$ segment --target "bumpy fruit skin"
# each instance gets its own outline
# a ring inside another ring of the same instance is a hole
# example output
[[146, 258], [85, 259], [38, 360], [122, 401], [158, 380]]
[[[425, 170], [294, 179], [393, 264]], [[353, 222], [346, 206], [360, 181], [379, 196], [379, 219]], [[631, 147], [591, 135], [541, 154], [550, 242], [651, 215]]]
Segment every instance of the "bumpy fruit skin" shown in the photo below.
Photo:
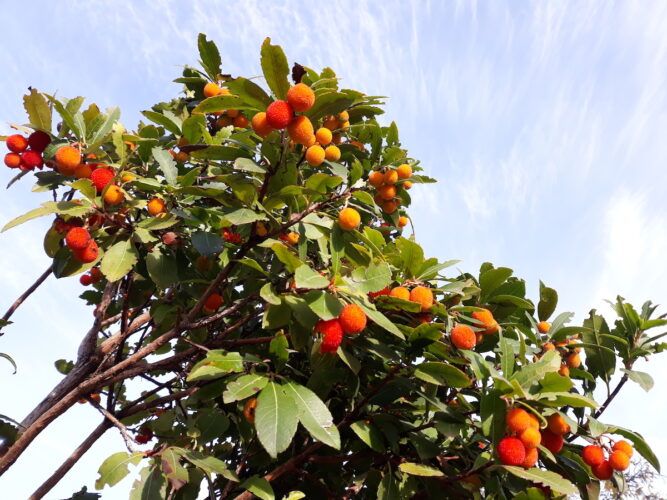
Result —
[[498, 442], [497, 451], [498, 457], [503, 465], [518, 466], [522, 465], [526, 457], [526, 451], [524, 445], [518, 438], [512, 437], [505, 437]]
[[541, 444], [550, 451], [555, 454], [560, 452], [563, 448], [564, 442], [563, 435], [555, 434], [549, 430], [543, 430], [541, 433]]
[[307, 149], [305, 157], [307, 162], [312, 166], [316, 167], [321, 165], [325, 158], [325, 150], [321, 146], [317, 145], [312, 145]]
[[529, 413], [530, 423], [530, 427], [539, 431], [540, 429], [540, 421], [537, 416], [531, 413]]
[[288, 102], [281, 100], [276, 100], [267, 107], [266, 114], [267, 122], [269, 126], [275, 129], [285, 129], [292, 121], [294, 112], [292, 107]]
[[531, 448], [526, 450], [525, 458], [521, 466], [527, 469], [534, 467], [537, 462], [539, 457], [537, 448]]
[[398, 175], [398, 179], [404, 180], [409, 178], [411, 177], [413, 172], [411, 166], [407, 164], [403, 164], [398, 167], [397, 167], [396, 171]]
[[347, 304], [342, 310], [338, 318], [344, 333], [350, 335], [356, 335], [365, 329], [367, 323], [367, 319], [366, 315], [361, 307], [355, 304]]
[[93, 281], [92, 276], [88, 274], [84, 274], [80, 276], [79, 280], [81, 285], [85, 286], [89, 286]]
[[336, 352], [343, 338], [343, 329], [340, 322], [337, 318], [335, 319], [325, 321], [321, 320], [315, 325], [315, 332], [321, 333], [323, 336], [322, 342], [320, 346], [320, 353], [332, 353]]
[[74, 172], [81, 162], [81, 155], [78, 149], [71, 146], [62, 146], [55, 152], [55, 161], [59, 172], [64, 175], [71, 176]]
[[214, 312], [218, 310], [221, 306], [223, 302], [223, 297], [219, 294], [214, 292], [208, 296], [204, 303], [204, 310], [208, 312]]
[[216, 83], [210, 82], [204, 86], [203, 91], [204, 96], [207, 98], [213, 97], [222, 94], [222, 90]]
[[29, 136], [27, 140], [31, 150], [42, 153], [51, 142], [51, 137], [47, 133], [38, 130], [34, 132]]
[[428, 311], [433, 305], [434, 301], [433, 293], [431, 289], [420, 285], [412, 289], [410, 293], [410, 301], [419, 303], [421, 306], [421, 311], [424, 312]]
[[382, 203], [381, 207], [384, 212], [388, 214], [392, 214], [398, 209], [399, 205], [396, 201], [392, 200], [390, 201], [386, 201]]
[[603, 449], [597, 445], [587, 445], [582, 450], [582, 458], [585, 463], [591, 467], [599, 465], [605, 461], [605, 457]]
[[396, 190], [395, 186], [391, 185], [383, 185], [378, 188], [378, 193], [381, 199], [385, 201], [392, 200], [396, 195]]
[[537, 325], [538, 330], [539, 332], [544, 334], [548, 332], [550, 328], [550, 323], [549, 323], [545, 321], [540, 321]]
[[20, 166], [21, 162], [21, 158], [20, 154], [12, 152], [5, 154], [4, 162], [7, 167], [12, 168], [17, 168]]
[[86, 248], [91, 240], [91, 236], [88, 230], [82, 227], [72, 227], [67, 233], [65, 237], [65, 242], [68, 247], [73, 250], [82, 250]]
[[91, 239], [88, 244], [84, 249], [78, 250], [72, 250], [74, 257], [78, 260], [83, 263], [87, 263], [94, 262], [98, 258], [99, 252], [99, 248], [96, 242]]
[[600, 464], [592, 467], [592, 471], [595, 476], [600, 480], [609, 480], [613, 475], [613, 469], [610, 464], [609, 461], [605, 460]]
[[332, 161], [334, 162], [339, 160], [341, 156], [341, 152], [340, 150], [337, 146], [333, 145], [330, 145], [326, 147], [325, 152], [325, 159], [328, 161]]
[[570, 426], [562, 416], [558, 413], [554, 413], [548, 417], [548, 429], [555, 434], [563, 435], [570, 432]]
[[41, 153], [35, 151], [29, 150], [24, 152], [21, 156], [21, 168], [27, 170], [32, 170], [35, 168], [41, 168], [43, 165], [43, 159]]
[[384, 180], [384, 176], [382, 172], [378, 171], [373, 171], [369, 173], [368, 180], [370, 184], [374, 187], [378, 188], [379, 187], [383, 184]]
[[390, 169], [385, 172], [383, 180], [384, 184], [391, 185], [395, 185], [399, 178], [397, 171], [396, 170], [392, 170]]
[[612, 452], [609, 457], [609, 463], [612, 469], [619, 471], [624, 471], [629, 467], [630, 461], [630, 457], [622, 451], [618, 450]]
[[156, 216], [166, 211], [166, 205], [164, 201], [160, 198], [155, 197], [151, 198], [147, 204], [147, 209], [148, 213], [152, 216]]
[[101, 193], [107, 185], [111, 184], [114, 178], [115, 173], [112, 169], [106, 168], [96, 168], [91, 174], [90, 178], [98, 193]]
[[634, 451], [632, 445], [627, 441], [622, 440], [615, 443], [612, 448], [613, 451], [621, 451], [627, 455], [628, 457], [632, 457]]
[[305, 116], [298, 116], [291, 122], [287, 128], [288, 133], [291, 139], [297, 144], [306, 145], [310, 143], [312, 138], [314, 135], [314, 129], [310, 119]]
[[509, 431], [515, 433], [521, 433], [527, 429], [531, 427], [531, 422], [529, 413], [525, 410], [521, 408], [511, 408], [506, 415], [506, 425]]
[[12, 152], [17, 153], [21, 153], [27, 149], [28, 145], [28, 140], [24, 137], [18, 134], [14, 134], [7, 137], [6, 141], [6, 145], [8, 149]]
[[247, 128], [249, 124], [248, 120], [244, 115], [240, 115], [235, 118], [234, 117], [233, 123], [234, 127], [239, 128]]
[[112, 184], [106, 190], [103, 197], [105, 204], [112, 206], [116, 206], [120, 204], [125, 200], [125, 196], [122, 190], [118, 185]]
[[456, 348], [461, 349], [465, 349], [469, 350], [474, 348], [476, 344], [476, 337], [474, 331], [469, 327], [465, 325], [457, 325], [451, 330], [450, 336], [452, 343]]
[[289, 89], [286, 97], [288, 102], [296, 112], [304, 112], [310, 109], [313, 105], [315, 101], [315, 93], [310, 87], [302, 83], [298, 83]]
[[529, 427], [520, 433], [518, 437], [522, 442], [527, 450], [533, 449], [538, 447], [541, 442], [541, 436], [540, 431], [532, 427]]
[[575, 352], [573, 352], [568, 355], [566, 359], [566, 363], [569, 369], [570, 368], [578, 368], [580, 367], [582, 362], [579, 354]]
[[389, 294], [392, 297], [408, 301], [410, 300], [410, 292], [407, 288], [400, 286], [392, 289]]
[[400, 216], [397, 224], [399, 228], [403, 228], [403, 227], [407, 226], [407, 225], [409, 221], [408, 217], [404, 216]]
[[101, 268], [95, 267], [90, 269], [89, 273], [91, 277], [93, 283], [97, 283], [98, 282], [103, 278], [103, 274], [100, 269]]
[[562, 364], [558, 371], [559, 375], [563, 376], [564, 377], [569, 377], [570, 373], [569, 368], [567, 365], [568, 364]]
[[84, 178], [90, 178], [91, 175], [93, 170], [90, 164], [82, 163], [77, 167], [76, 167], [73, 173], [74, 176], [79, 179]]
[[298, 244], [300, 237], [299, 233], [293, 232], [288, 232], [290, 233], [280, 235], [279, 238], [286, 243], [291, 246]]
[[333, 137], [332, 133], [327, 127], [322, 127], [317, 130], [316, 135], [317, 142], [322, 146], [325, 146], [331, 143]]
[[479, 311], [475, 311], [472, 313], [472, 317], [483, 324], [481, 325], [484, 329], [482, 333], [487, 334], [492, 334], [498, 332], [498, 324], [490, 311], [486, 309]]
[[338, 223], [341, 229], [348, 231], [358, 228], [361, 222], [361, 218], [358, 211], [350, 207], [346, 207], [339, 212]]
[[249, 424], [254, 424], [256, 407], [257, 407], [257, 398], [252, 398], [248, 400], [244, 403], [243, 413], [244, 417]]

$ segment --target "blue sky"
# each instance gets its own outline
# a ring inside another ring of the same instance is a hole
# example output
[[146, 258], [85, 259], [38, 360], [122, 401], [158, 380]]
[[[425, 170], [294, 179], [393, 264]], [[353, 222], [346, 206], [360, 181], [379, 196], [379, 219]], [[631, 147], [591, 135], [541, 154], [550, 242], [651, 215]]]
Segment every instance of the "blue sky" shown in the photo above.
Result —
[[[225, 70], [233, 74], [258, 75], [259, 46], [266, 35], [284, 47], [289, 59], [316, 68], [332, 66], [348, 87], [389, 97], [386, 118], [398, 121], [402, 142], [439, 183], [428, 187], [416, 186], [412, 211], [418, 239], [432, 256], [462, 259], [461, 269], [475, 271], [484, 260], [510, 267], [527, 280], [533, 298], [540, 279], [560, 291], [560, 310], [575, 311], [579, 320], [592, 307], [604, 308], [604, 301], [620, 294], [637, 304], [650, 297], [660, 304], [667, 296], [667, 199], [665, 195], [667, 146], [667, 2], [436, 2], [385, 0], [337, 2], [170, 2], [34, 1], [3, 4], [5, 22], [0, 37], [3, 90], [0, 94], [0, 132], [8, 132], [7, 123], [24, 121], [21, 97], [29, 85], [67, 97], [82, 95], [102, 106], [120, 105], [123, 124], [132, 129], [143, 109], [180, 91], [171, 81], [185, 64], [196, 64], [196, 33], [205, 32], [220, 45]], [[75, 280], [49, 281], [15, 316], [16, 323], [0, 341], [0, 350], [13, 354], [20, 368], [14, 377], [0, 365], [1, 413], [22, 417], [59, 378], [51, 362], [59, 358], [71, 359], [91, 313], [76, 297], [82, 289]], [[0, 487], [13, 498], [25, 497], [96, 424], [99, 417], [91, 408], [83, 405], [55, 423], [1, 480]], [[49, 263], [40, 246], [47, 221], [35, 221], [0, 236], [1, 307], [8, 305]], [[666, 463], [667, 441], [658, 416], [667, 413], [665, 362], [658, 359], [642, 367], [657, 380], [650, 396], [635, 386], [607, 413], [606, 421], [626, 424], [644, 433]], [[110, 432], [48, 498], [64, 498], [84, 484], [92, 485], [98, 465], [109, 453], [122, 449], [121, 438]], [[44, 201], [25, 181], [2, 195], [1, 224]], [[127, 498], [127, 481], [103, 498]], [[0, 172], [0, 184], [5, 184], [11, 173]]]

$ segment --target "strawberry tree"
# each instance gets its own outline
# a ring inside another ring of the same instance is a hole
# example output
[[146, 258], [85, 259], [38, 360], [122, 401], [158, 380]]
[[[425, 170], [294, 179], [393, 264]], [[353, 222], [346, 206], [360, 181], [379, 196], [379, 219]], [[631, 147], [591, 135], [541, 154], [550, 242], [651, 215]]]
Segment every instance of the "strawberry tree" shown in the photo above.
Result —
[[594, 310], [581, 326], [572, 324], [572, 313], [557, 314], [557, 292], [541, 283], [537, 302], [526, 297], [526, 283], [507, 268], [484, 263], [477, 273], [459, 273], [452, 262], [426, 256], [414, 238], [405, 236], [412, 193], [431, 180], [401, 144], [397, 124], [381, 119], [383, 98], [340, 87], [335, 71], [289, 64], [281, 48], [267, 39], [261, 48], [262, 81], [224, 74], [216, 44], [199, 35], [200, 69], [187, 66], [175, 81], [183, 87], [177, 97], [149, 108], [135, 131], [124, 128], [117, 107], [104, 111], [80, 98], [64, 99], [33, 89], [23, 98], [29, 121], [6, 138], [6, 165], [17, 173], [10, 183], [35, 178], [35, 192], [49, 192], [50, 201], [6, 224], [4, 231], [40, 216], [54, 219], [43, 241], [51, 266], [6, 312], [1, 325], [8, 335], [16, 332], [9, 317], [45, 279], [78, 277], [95, 318], [84, 330], [76, 357], [54, 362], [63, 379], [22, 422], [2, 416], [1, 476], [51, 422], [82, 401], [100, 414], [100, 423], [35, 491], [32, 498], [43, 497], [105, 432], [115, 428], [124, 443], [100, 465], [96, 490], [114, 486], [137, 465], [141, 470], [132, 487], [132, 498], [304, 498], [557, 498], [572, 494], [596, 499], [602, 481], [623, 487], [623, 472], [637, 454], [659, 470], [658, 460], [640, 434], [602, 419], [605, 410], [629, 380], [650, 390], [651, 377], [633, 368], [636, 361], [662, 351], [661, 335], [646, 333], [667, 323], [649, 301], [638, 310], [619, 297], [614, 305], [618, 318], [612, 326]]

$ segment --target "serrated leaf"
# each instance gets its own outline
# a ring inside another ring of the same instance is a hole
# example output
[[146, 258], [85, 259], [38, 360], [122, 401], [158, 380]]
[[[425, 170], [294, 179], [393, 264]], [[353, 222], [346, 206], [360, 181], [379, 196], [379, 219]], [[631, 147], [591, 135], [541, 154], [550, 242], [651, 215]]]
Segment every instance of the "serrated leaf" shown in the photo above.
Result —
[[223, 393], [223, 401], [226, 404], [245, 399], [255, 394], [264, 388], [270, 380], [267, 377], [261, 374], [250, 374], [242, 376], [227, 384], [228, 385]]
[[379, 326], [389, 332], [401, 339], [406, 339], [402, 332], [398, 329], [394, 323], [378, 310], [362, 302], [357, 302], [362, 308], [369, 319], [370, 319]]
[[107, 110], [107, 113], [97, 127], [89, 131], [88, 146], [89, 149], [94, 148], [103, 142], [107, 136], [111, 133], [114, 125], [120, 118], [120, 109], [117, 107], [113, 107]]
[[270, 96], [259, 86], [250, 80], [240, 77], [227, 82], [227, 86], [231, 92], [241, 98], [244, 102], [246, 104], [256, 109], [261, 111], [265, 110], [271, 102]]
[[207, 40], [206, 35], [201, 32], [198, 37], [198, 48], [200, 56], [200, 61], [208, 76], [212, 79], [216, 79], [221, 71], [221, 59], [219, 51], [215, 43], [212, 41]]
[[304, 264], [295, 269], [295, 283], [297, 288], [310, 289], [319, 289], [326, 288], [329, 284], [329, 279], [312, 269], [308, 265]]
[[392, 279], [391, 270], [386, 262], [381, 262], [377, 264], [370, 263], [367, 267], [357, 267], [352, 271], [351, 276], [354, 288], [359, 292], [365, 294], [381, 290], [390, 284]]
[[142, 114], [151, 121], [160, 125], [170, 132], [176, 135], [181, 135], [180, 126], [176, 123], [169, 117], [161, 113], [156, 112], [147, 110], [148, 111], [142, 111]]
[[290, 272], [294, 272], [299, 266], [303, 265], [303, 263], [285, 244], [278, 242], [271, 245], [271, 250], [275, 253], [277, 258], [283, 263]]
[[30, 124], [33, 128], [39, 129], [47, 132], [51, 131], [52, 116], [51, 109], [48, 104], [46, 97], [35, 89], [30, 89], [30, 93], [23, 96], [23, 102], [24, 108], [28, 116]]
[[641, 371], [625, 369], [620, 370], [627, 374], [629, 379], [640, 385], [646, 392], [650, 391], [654, 385], [654, 381], [650, 374]]
[[444, 473], [438, 469], [427, 465], [409, 462], [404, 462], [399, 465], [399, 469], [403, 472], [407, 474], [424, 477], [439, 477], [444, 476]]
[[167, 483], [165, 478], [159, 469], [155, 467], [146, 467], [141, 470], [139, 477], [134, 481], [129, 497], [130, 500], [161, 500], [166, 497], [166, 489]]
[[192, 368], [186, 380], [188, 382], [194, 382], [202, 380], [208, 380], [218, 378], [223, 375], [231, 373], [238, 373], [243, 371], [243, 357], [237, 352], [226, 352], [219, 350], [208, 351], [205, 359], [195, 364]]
[[426, 362], [417, 366], [414, 373], [415, 377], [432, 384], [462, 388], [469, 386], [471, 382], [470, 378], [463, 372], [454, 366], [440, 362]]
[[265, 215], [261, 214], [249, 209], [245, 208], [241, 208], [231, 212], [225, 213], [223, 217], [230, 223], [237, 226], [254, 222], [268, 219]]
[[279, 384], [271, 382], [259, 393], [255, 415], [255, 426], [260, 443], [271, 457], [275, 458], [290, 445], [297, 428], [298, 420], [298, 413], [292, 398], [287, 396]]
[[177, 263], [175, 257], [165, 254], [158, 248], [147, 254], [146, 259], [146, 266], [150, 277], [159, 288], [165, 289], [171, 285], [178, 282], [178, 272]]
[[143, 457], [143, 452], [136, 452], [131, 454], [126, 452], [118, 452], [108, 457], [101, 465], [98, 471], [99, 477], [95, 483], [95, 488], [99, 490], [106, 485], [113, 486], [122, 480], [129, 472], [128, 465], [137, 465]]
[[172, 186], [177, 185], [177, 179], [178, 171], [174, 160], [168, 152], [160, 147], [154, 147], [152, 150], [152, 154], [159, 166], [168, 184]]
[[267, 84], [271, 90], [278, 99], [285, 99], [287, 92], [290, 88], [290, 84], [288, 79], [289, 69], [287, 59], [281, 47], [276, 45], [271, 45], [271, 39], [267, 37], [264, 41], [261, 48], [261, 66]]
[[329, 410], [322, 400], [311, 390], [293, 382], [289, 382], [283, 386], [285, 393], [290, 395], [294, 401], [297, 407], [299, 420], [313, 438], [327, 445], [336, 449], [340, 449], [340, 436], [337, 428], [333, 422], [333, 418]]
[[117, 242], [107, 250], [102, 259], [100, 268], [102, 272], [110, 282], [117, 281], [130, 272], [138, 260], [138, 252], [131, 240]]

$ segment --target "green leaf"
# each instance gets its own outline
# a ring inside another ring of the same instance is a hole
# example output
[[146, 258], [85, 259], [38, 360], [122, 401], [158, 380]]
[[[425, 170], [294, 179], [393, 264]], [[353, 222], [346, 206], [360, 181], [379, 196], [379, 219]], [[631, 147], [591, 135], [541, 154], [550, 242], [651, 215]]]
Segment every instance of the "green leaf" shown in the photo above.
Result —
[[440, 362], [426, 362], [417, 366], [414, 373], [415, 377], [427, 382], [438, 385], [449, 386], [457, 388], [463, 388], [469, 386], [471, 382], [470, 378], [463, 372], [454, 366]]
[[151, 121], [160, 125], [170, 132], [178, 136], [182, 134], [181, 133], [180, 126], [176, 123], [169, 117], [165, 116], [164, 114], [153, 111], [147, 111], [142, 111], [142, 114]]
[[206, 130], [206, 117], [202, 114], [193, 114], [183, 121], [182, 131], [183, 135], [189, 144], [199, 144]]
[[634, 370], [623, 369], [620, 370], [627, 374], [629, 379], [635, 382], [641, 386], [646, 392], [650, 391], [654, 385], [654, 381], [652, 377], [648, 373], [640, 371]]
[[373, 306], [369, 306], [363, 302], [357, 301], [360, 306], [364, 311], [368, 318], [370, 319], [379, 326], [389, 332], [401, 339], [405, 339], [404, 334], [397, 328], [395, 324]]
[[97, 127], [89, 131], [88, 145], [88, 149], [92, 149], [102, 143], [111, 132], [114, 125], [120, 118], [120, 109], [117, 107], [113, 107], [108, 109], [106, 114]]
[[290, 86], [288, 78], [289, 72], [289, 68], [287, 59], [281, 47], [276, 45], [271, 45], [271, 39], [267, 37], [264, 41], [261, 48], [261, 66], [267, 84], [271, 90], [278, 99], [285, 99]]
[[235, 170], [243, 171], [253, 173], [258, 173], [262, 174], [266, 173], [266, 168], [255, 163], [252, 159], [246, 158], [237, 158], [234, 162], [234, 166]]
[[383, 476], [381, 481], [378, 487], [376, 496], [377, 500], [398, 500], [402, 498], [400, 492], [399, 485], [389, 466], [387, 472]]
[[223, 240], [218, 234], [205, 231], [198, 231], [192, 234], [191, 239], [194, 248], [202, 255], [206, 255], [208, 256], [218, 254], [223, 248]]
[[[83, 98], [78, 98], [69, 100], [67, 106], [65, 106], [59, 101], [54, 98], [50, 98], [51, 101], [54, 107], [61, 117], [63, 121], [67, 126], [79, 140], [83, 140], [85, 135], [85, 131], [83, 127], [83, 122], [80, 120], [75, 120], [74, 115], [75, 111], [70, 111], [70, 109], [76, 108], [83, 102]], [[61, 128], [61, 134], [63, 133]]]
[[381, 453], [385, 452], [385, 447], [381, 433], [376, 426], [365, 421], [361, 420], [351, 424], [350, 429], [368, 446], [375, 451]]
[[237, 226], [254, 222], [268, 219], [265, 215], [257, 213], [252, 210], [245, 208], [241, 208], [231, 212], [224, 214], [224, 219], [233, 225]]
[[129, 472], [128, 465], [137, 465], [143, 457], [143, 452], [136, 452], [131, 454], [126, 452], [118, 452], [108, 457], [101, 465], [98, 471], [99, 477], [95, 483], [95, 488], [99, 490], [106, 485], [113, 486], [122, 480]]
[[310, 289], [319, 289], [326, 288], [329, 284], [329, 279], [325, 277], [305, 264], [304, 264], [295, 269], [295, 283], [297, 288]]
[[12, 220], [5, 225], [0, 232], [3, 232], [30, 220], [47, 215], [55, 213], [74, 216], [81, 216], [85, 215], [93, 209], [91, 205], [87, 200], [79, 201], [76, 203], [72, 201], [50, 202], [44, 202], [41, 206], [26, 213]]
[[233, 95], [217, 95], [219, 96], [210, 97], [203, 100], [192, 111], [193, 114], [201, 114], [218, 112], [230, 109], [244, 109], [245, 107], [242, 100], [238, 97]]
[[313, 438], [327, 445], [336, 449], [340, 449], [340, 436], [337, 428], [333, 422], [333, 418], [328, 408], [314, 392], [307, 388], [293, 382], [289, 382], [283, 386], [284, 391], [292, 397], [297, 407], [299, 420]]
[[314, 290], [304, 295], [304, 298], [310, 309], [321, 319], [326, 320], [330, 320], [339, 316], [342, 309], [343, 305], [339, 299], [330, 293], [320, 290]]
[[274, 492], [269, 482], [265, 479], [261, 477], [256, 476], [252, 476], [244, 482], [240, 487], [249, 491], [259, 498], [263, 500], [274, 500], [275, 496]]
[[146, 259], [146, 266], [150, 277], [159, 288], [164, 289], [173, 284], [178, 282], [177, 260], [172, 256], [164, 253], [158, 248], [147, 254]]
[[100, 268], [102, 272], [107, 278], [111, 282], [117, 281], [130, 272], [138, 261], [138, 252], [131, 240], [127, 240], [118, 242], [108, 249], [102, 259]]
[[216, 408], [203, 408], [197, 412], [197, 417], [194, 422], [194, 425], [199, 433], [199, 441], [202, 443], [208, 443], [222, 436], [229, 427], [230, 421], [227, 416]]
[[513, 273], [512, 269], [502, 267], [497, 268], [493, 268], [481, 273], [479, 281], [480, 287], [482, 291], [482, 302], [489, 297], [491, 293], [503, 284]]
[[15, 362], [12, 357], [5, 353], [0, 352], [0, 358], [2, 358], [6, 360], [13, 366], [14, 370], [13, 374], [15, 374], [17, 371], [17, 366]]
[[267, 384], [269, 380], [266, 376], [259, 374], [248, 374], [238, 378], [228, 384], [223, 394], [223, 400], [225, 404], [227, 404], [245, 399], [255, 394], [264, 388]]
[[142, 469], [139, 476], [134, 482], [129, 496], [129, 500], [160, 500], [166, 497], [166, 480], [158, 468], [149, 466]]
[[244, 78], [239, 77], [233, 80], [227, 81], [227, 86], [232, 93], [233, 94], [241, 98], [245, 104], [263, 112], [271, 102], [270, 96], [259, 86], [252, 81]]
[[203, 149], [194, 151], [191, 153], [191, 157], [197, 159], [204, 159], [224, 161], [233, 161], [240, 157], [248, 157], [252, 154], [241, 148], [217, 145], [210, 145]]
[[215, 43], [212, 41], [207, 40], [206, 35], [201, 32], [198, 37], [198, 46], [200, 57], [200, 61], [203, 68], [211, 79], [216, 79], [221, 71], [221, 59], [219, 51]]
[[403, 269], [413, 277], [418, 273], [424, 261], [424, 253], [421, 247], [414, 242], [402, 237], [396, 240], [396, 245], [400, 252], [401, 258], [403, 262]]
[[180, 459], [182, 455], [181, 449], [173, 447], [168, 447], [160, 453], [162, 469], [173, 489], [177, 490], [184, 486], [188, 481], [189, 477], [187, 471], [180, 462]]
[[555, 472], [533, 468], [526, 470], [522, 468], [513, 466], [499, 466], [517, 477], [551, 488], [554, 492], [567, 495], [572, 494], [576, 494], [578, 490], [575, 485]]
[[277, 458], [278, 454], [287, 449], [296, 431], [298, 422], [298, 413], [292, 398], [287, 396], [279, 384], [271, 382], [259, 393], [255, 415], [255, 426], [259, 440], [269, 455], [273, 458]]
[[154, 147], [152, 150], [152, 154], [159, 166], [168, 184], [172, 186], [177, 185], [177, 179], [178, 171], [174, 160], [168, 152], [160, 147]]
[[275, 253], [277, 258], [285, 265], [289, 272], [293, 272], [300, 266], [304, 264], [287, 246], [279, 242], [277, 242], [271, 245], [271, 250]]
[[51, 131], [52, 116], [51, 109], [48, 104], [47, 100], [44, 95], [36, 90], [31, 88], [29, 94], [24, 95], [23, 100], [24, 108], [29, 118], [30, 125], [34, 128], [49, 132]]
[[229, 353], [219, 350], [208, 351], [206, 358], [194, 365], [185, 381], [190, 382], [194, 382], [202, 380], [208, 380], [218, 378], [224, 374], [243, 372], [243, 357], [237, 352], [231, 352]]
[[91, 201], [93, 201], [97, 195], [96, 190], [91, 181], [87, 178], [83, 178], [71, 183], [70, 182], [70, 187], [79, 191], [84, 196]]
[[[187, 450], [179, 448], [179, 450], [184, 458], [203, 471], [208, 475], [215, 473], [221, 475], [227, 479], [235, 482], [239, 482], [238, 476], [233, 472], [229, 470], [225, 462], [212, 456], [199, 452], [191, 450]], [[226, 423], [229, 423], [228, 418]]]
[[386, 262], [381, 262], [376, 265], [372, 263], [365, 267], [358, 267], [353, 270], [351, 274], [352, 281], [352, 285], [359, 293], [366, 294], [370, 292], [376, 292], [383, 289], [390, 284], [392, 279], [391, 270]]
[[575, 408], [580, 407], [589, 407], [594, 409], [598, 407], [598, 404], [593, 400], [582, 395], [568, 392], [540, 392], [537, 397], [543, 404], [548, 401], [549, 406], [555, 407], [570, 406]]
[[561, 363], [561, 356], [555, 351], [548, 351], [536, 362], [521, 367], [521, 369], [514, 373], [511, 380], [515, 380], [522, 386], [527, 388], [534, 383], [542, 379], [547, 373], [556, 372], [560, 369]]
[[444, 476], [444, 473], [438, 469], [433, 467], [417, 463], [408, 462], [404, 462], [399, 465], [399, 469], [403, 472], [407, 474], [424, 477], [439, 477]]
[[179, 219], [175, 216], [171, 214], [166, 214], [165, 216], [155, 217], [151, 217], [144, 219], [137, 223], [137, 226], [151, 231], [169, 228], [175, 225], [179, 222]]
[[555, 310], [558, 302], [558, 295], [555, 289], [548, 287], [540, 280], [540, 300], [538, 304], [538, 317], [540, 321], [546, 321]]

